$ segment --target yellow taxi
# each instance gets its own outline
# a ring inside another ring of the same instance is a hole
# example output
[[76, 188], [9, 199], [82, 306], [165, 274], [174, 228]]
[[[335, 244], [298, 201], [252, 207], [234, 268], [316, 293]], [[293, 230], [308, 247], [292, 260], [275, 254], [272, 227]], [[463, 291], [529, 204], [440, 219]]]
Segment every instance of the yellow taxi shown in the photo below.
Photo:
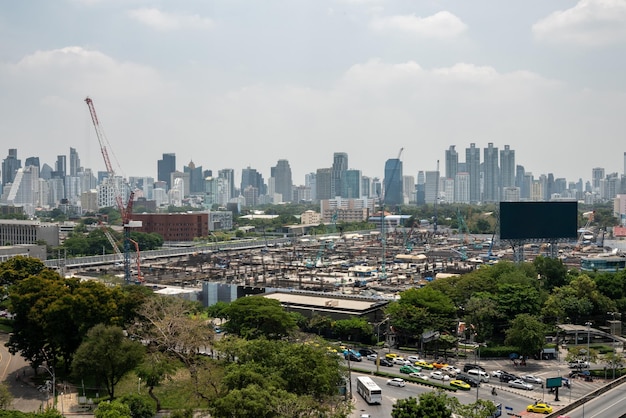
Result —
[[553, 408], [549, 405], [545, 403], [541, 402], [537, 402], [539, 403], [532, 404], [527, 406], [527, 412], [531, 412], [549, 414], [553, 412]]
[[471, 389], [470, 385], [460, 380], [453, 380], [449, 382], [449, 384], [450, 386], [455, 387], [462, 390], [469, 390]]
[[441, 362], [433, 362], [432, 364], [434, 368], [439, 369], [449, 366], [447, 363]]
[[414, 362], [414, 365], [427, 370], [431, 370], [434, 368], [432, 364], [422, 360]]
[[393, 353], [389, 353], [385, 354], [386, 355], [384, 356], [388, 359], [392, 360], [398, 356], [397, 354]]

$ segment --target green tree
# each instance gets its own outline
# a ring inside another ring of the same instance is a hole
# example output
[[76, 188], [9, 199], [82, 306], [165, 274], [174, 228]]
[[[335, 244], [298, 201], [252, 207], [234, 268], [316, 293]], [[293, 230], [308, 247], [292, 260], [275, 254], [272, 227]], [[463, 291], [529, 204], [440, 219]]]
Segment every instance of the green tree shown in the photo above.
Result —
[[13, 396], [9, 389], [9, 387], [4, 383], [0, 383], [0, 409], [5, 410], [9, 408], [13, 401]]
[[113, 401], [104, 401], [99, 403], [98, 406], [94, 412], [94, 418], [132, 418], [130, 407], [126, 404], [117, 399]]
[[11, 258], [4, 262], [0, 263], [0, 284], [6, 286], [14, 284], [20, 280], [24, 279], [30, 276], [37, 275], [43, 271], [48, 269], [41, 261], [35, 258], [19, 256]]
[[154, 393], [154, 388], [161, 385], [166, 379], [170, 378], [176, 369], [175, 363], [158, 351], [154, 351], [146, 356], [144, 362], [137, 368], [136, 372], [148, 388], [148, 394], [156, 403], [156, 411], [161, 411], [161, 401]]
[[241, 336], [248, 339], [254, 339], [263, 336], [272, 339], [279, 339], [284, 337], [294, 330], [296, 325], [294, 318], [283, 309], [278, 300], [270, 299], [260, 296], [249, 296], [251, 297], [240, 298], [233, 302], [227, 307], [226, 312], [228, 319], [224, 326], [227, 331], [233, 334]]
[[477, 401], [473, 403], [469, 404], [462, 404], [458, 401], [453, 408], [454, 413], [465, 418], [489, 418], [493, 417], [496, 411], [496, 405], [492, 401], [481, 399], [477, 399]]
[[147, 298], [139, 309], [137, 318], [134, 324], [129, 327], [129, 333], [138, 340], [151, 342], [151, 348], [181, 361], [190, 373], [196, 396], [203, 396], [204, 386], [199, 379], [199, 373], [205, 364], [199, 353], [212, 345], [214, 333], [205, 320], [198, 315], [201, 310], [199, 306], [181, 298], [154, 295]]
[[373, 326], [367, 322], [366, 318], [360, 317], [353, 317], [349, 319], [335, 321], [333, 325], [333, 330], [338, 338], [342, 340], [346, 340], [355, 342], [359, 342], [371, 341], [373, 330]]
[[135, 394], [127, 394], [120, 398], [120, 401], [128, 406], [130, 410], [132, 418], [151, 418], [155, 416], [156, 410], [154, 406], [150, 401], [145, 398]]
[[141, 343], [127, 339], [121, 327], [107, 326], [100, 324], [90, 330], [85, 339], [76, 352], [72, 366], [73, 373], [77, 376], [92, 376], [98, 381], [104, 381], [110, 400], [114, 399], [115, 387], [122, 377], [138, 366], [144, 357], [144, 349]]
[[505, 344], [516, 347], [521, 355], [526, 356], [533, 356], [539, 352], [544, 346], [545, 340], [546, 327], [544, 323], [536, 317], [528, 314], [519, 314], [511, 322], [510, 328], [506, 330], [506, 335]]
[[560, 259], [548, 257], [538, 256], [533, 260], [533, 264], [539, 274], [545, 288], [550, 291], [554, 288], [566, 285], [568, 281], [567, 268]]
[[392, 407], [392, 418], [412, 418], [420, 416], [419, 413], [419, 407], [418, 400], [411, 396], [404, 399], [398, 399]]
[[441, 391], [423, 393], [419, 395], [419, 401], [412, 397], [398, 400], [393, 406], [392, 413], [392, 418], [411, 418], [415, 417], [434, 418], [450, 418], [452, 415], [452, 411], [449, 406], [450, 402], [449, 397]]

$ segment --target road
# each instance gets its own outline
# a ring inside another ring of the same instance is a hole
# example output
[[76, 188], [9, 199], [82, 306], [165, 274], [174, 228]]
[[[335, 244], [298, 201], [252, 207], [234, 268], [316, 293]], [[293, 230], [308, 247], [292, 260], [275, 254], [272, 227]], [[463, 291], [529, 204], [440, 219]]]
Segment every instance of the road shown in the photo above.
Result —
[[[562, 387], [559, 393], [559, 401], [555, 401], [555, 395], [537, 384], [532, 392], [510, 388], [495, 378], [491, 378], [489, 383], [484, 383], [477, 391], [473, 388], [469, 391], [446, 392], [457, 397], [463, 404], [474, 403], [477, 398], [503, 403], [503, 417], [507, 417], [507, 412], [527, 417], [541, 416], [542, 415], [525, 412], [527, 406], [535, 401], [544, 401], [553, 406], [556, 410], [578, 399], [604, 385], [606, 381], [597, 379], [592, 382], [586, 382], [580, 379], [573, 379], [570, 389]], [[350, 418], [357, 418], [363, 413], [369, 413], [374, 418], [386, 418], [391, 416], [392, 406], [398, 399], [403, 399], [410, 396], [417, 397], [422, 393], [432, 391], [432, 388], [409, 383], [403, 388], [392, 387], [386, 385], [386, 378], [371, 376], [383, 390], [383, 405], [368, 405], [356, 392], [356, 384], [354, 380], [358, 373], [352, 372], [354, 401], [355, 408]], [[517, 375], [532, 374], [545, 379], [549, 377], [566, 376], [570, 371], [566, 363], [553, 360], [529, 361], [526, 366], [514, 366], [509, 360], [481, 360], [477, 362], [489, 372], [495, 370], [504, 370]], [[364, 360], [360, 362], [351, 362], [350, 368], [374, 372], [376, 368], [375, 362]], [[380, 371], [400, 375], [398, 364], [391, 367], [380, 367]], [[496, 387], [497, 397], [491, 394], [492, 387]], [[605, 413], [596, 417], [619, 416]], [[582, 414], [577, 415], [569, 414], [572, 418], [583, 417]], [[505, 411], [505, 406], [512, 409]], [[607, 400], [603, 406], [608, 406]], [[584, 417], [592, 416], [587, 413]], [[619, 390], [613, 392], [624, 393]], [[461, 368], [464, 363], [460, 363]]]

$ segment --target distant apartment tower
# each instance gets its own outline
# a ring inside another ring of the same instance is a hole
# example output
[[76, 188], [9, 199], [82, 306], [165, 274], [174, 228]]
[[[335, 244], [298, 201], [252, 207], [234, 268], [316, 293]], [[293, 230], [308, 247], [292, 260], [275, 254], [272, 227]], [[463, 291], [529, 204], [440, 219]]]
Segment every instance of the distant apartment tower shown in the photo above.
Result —
[[438, 200], [439, 186], [439, 171], [425, 171], [425, 204], [433, 204]]
[[383, 189], [384, 197], [384, 203], [388, 205], [393, 205], [395, 206], [403, 204], [402, 177], [403, 179], [402, 161], [396, 158], [392, 159], [388, 159], [385, 164], [384, 174], [384, 185]]
[[481, 201], [481, 190], [480, 183], [481, 185], [480, 158], [480, 149], [476, 147], [476, 143], [471, 143], [469, 148], [466, 148], [466, 166], [470, 179], [470, 203], [476, 203]]
[[279, 159], [277, 165], [271, 168], [271, 176], [274, 180], [274, 192], [281, 195], [283, 202], [291, 202], [293, 199], [293, 191], [292, 172], [288, 160], [284, 159]]
[[450, 145], [449, 149], [445, 153], [445, 177], [448, 179], [455, 179], [458, 169], [459, 160], [458, 153], [455, 149], [455, 145]]
[[509, 187], [516, 187], [516, 174], [515, 155], [515, 151], [511, 149], [509, 145], [505, 145], [503, 150], [500, 151], [500, 180], [502, 189]]
[[2, 185], [4, 186], [9, 183], [12, 183], [18, 169], [21, 168], [21, 160], [17, 159], [17, 149], [9, 149], [8, 156], [3, 160], [2, 165]]
[[331, 185], [331, 193], [333, 197], [339, 196], [343, 197], [347, 197], [346, 194], [345, 175], [348, 168], [348, 154], [344, 152], [336, 152], [333, 156], [333, 164], [331, 168], [331, 176], [332, 180]]
[[226, 168], [218, 171], [218, 177], [228, 180], [229, 184], [229, 195], [231, 198], [236, 197], [235, 178], [234, 169]]
[[597, 167], [592, 169], [592, 189], [594, 193], [599, 193], [600, 187], [600, 182], [605, 176], [605, 170], [606, 169]]
[[55, 173], [52, 175], [57, 178], [64, 178], [67, 174], [67, 162], [66, 164], [67, 157], [64, 155], [57, 155], [57, 160], [55, 164]]
[[404, 175], [403, 178], [403, 183], [404, 203], [406, 204], [410, 203], [415, 202], [415, 177], [410, 175]]
[[465, 172], [458, 172], [455, 178], [454, 184], [455, 190], [454, 194], [455, 198], [455, 203], [461, 203], [470, 204], [470, 178], [469, 173]]
[[70, 176], [77, 176], [79, 171], [80, 171], [80, 159], [78, 154], [75, 148], [70, 147]]
[[317, 201], [325, 200], [330, 199], [336, 197], [332, 195], [332, 179], [331, 168], [319, 168], [316, 172], [316, 193]]
[[204, 181], [203, 170], [202, 166], [196, 167], [193, 161], [190, 161], [188, 165], [183, 167], [184, 173], [189, 175], [189, 193], [192, 195], [201, 194], [204, 190]]
[[352, 170], [346, 170], [343, 175], [342, 182], [344, 191], [342, 197], [350, 199], [355, 199], [361, 197], [361, 170], [350, 169]]
[[176, 172], [176, 158], [175, 153], [164, 153], [161, 160], [157, 160], [157, 180], [162, 181], [166, 183], [168, 189], [172, 187], [171, 173]]
[[500, 174], [499, 169], [498, 148], [494, 147], [493, 143], [488, 143], [487, 148], [484, 148], [484, 170], [483, 168], [484, 175], [484, 185], [483, 202], [495, 202], [499, 201], [500, 194], [499, 189], [499, 180]]
[[257, 197], [266, 194], [267, 190], [262, 175], [255, 169], [248, 167], [243, 169], [242, 170], [242, 174], [240, 190], [245, 190], [250, 186], [254, 187], [257, 191]]
[[305, 187], [308, 187], [310, 191], [310, 197], [311, 201], [316, 202], [317, 200], [317, 190], [316, 177], [316, 173], [309, 173], [305, 175]]

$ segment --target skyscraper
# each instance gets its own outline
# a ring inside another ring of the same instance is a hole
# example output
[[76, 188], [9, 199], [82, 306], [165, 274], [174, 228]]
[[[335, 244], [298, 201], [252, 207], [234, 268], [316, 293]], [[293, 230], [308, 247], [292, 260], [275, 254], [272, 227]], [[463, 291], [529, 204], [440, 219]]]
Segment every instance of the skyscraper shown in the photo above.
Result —
[[470, 194], [470, 202], [476, 203], [481, 201], [480, 188], [480, 149], [476, 147], [476, 143], [471, 143], [470, 148], [466, 148], [466, 167], [469, 174]]
[[196, 194], [202, 194], [204, 191], [204, 179], [202, 166], [197, 167], [191, 160], [188, 165], [183, 167], [184, 173], [189, 173], [189, 193], [193, 195]]
[[17, 171], [21, 166], [21, 160], [17, 160], [17, 149], [9, 149], [8, 156], [3, 160], [2, 165], [2, 184], [3, 186], [9, 183], [12, 183], [15, 177]]
[[77, 152], [75, 148], [70, 147], [70, 176], [77, 176], [78, 172], [80, 169], [80, 159]]
[[488, 202], [495, 202], [499, 201], [500, 194], [499, 191], [499, 178], [500, 178], [498, 158], [498, 148], [493, 146], [493, 143], [488, 143], [488, 147], [484, 149], [484, 194], [483, 201]]
[[175, 153], [164, 153], [162, 159], [157, 161], [157, 180], [165, 182], [167, 184], [167, 188], [170, 189], [171, 187], [171, 173], [176, 172], [176, 158]]
[[514, 187], [516, 184], [516, 174], [515, 155], [515, 151], [511, 149], [509, 145], [505, 145], [503, 150], [500, 151], [500, 171], [501, 187]]
[[235, 191], [236, 187], [235, 186], [234, 169], [226, 168], [218, 171], [218, 177], [224, 179], [228, 181], [228, 186], [229, 190], [228, 195], [232, 198], [236, 197]]
[[592, 189], [594, 193], [598, 193], [600, 189], [600, 182], [605, 176], [605, 169], [603, 168], [597, 167], [592, 169]]
[[341, 152], [336, 152], [333, 156], [333, 164], [331, 168], [332, 183], [331, 184], [333, 197], [339, 196], [343, 197], [347, 197], [345, 188], [344, 181], [345, 174], [348, 169], [348, 157], [347, 153]]
[[357, 199], [361, 197], [361, 171], [352, 169], [353, 170], [346, 170], [343, 175], [342, 180], [344, 192], [341, 197], [352, 199]]
[[447, 151], [446, 149], [445, 156], [445, 177], [448, 179], [455, 179], [456, 175], [458, 171], [458, 153], [455, 149], [455, 145], [451, 145]]
[[402, 161], [396, 158], [392, 159], [388, 159], [385, 164], [384, 174], [384, 185], [383, 189], [384, 197], [384, 203], [388, 205], [393, 205], [395, 206], [403, 204], [403, 200], [402, 179], [403, 181]]
[[[242, 192], [250, 186], [256, 189], [256, 197], [263, 195], [267, 193], [265, 184], [262, 176], [257, 170], [250, 167], [242, 169], [242, 174], [241, 185], [240, 189]], [[248, 206], [250, 204], [247, 202]]]
[[291, 202], [293, 199], [292, 189], [293, 187], [291, 169], [288, 160], [284, 159], [278, 160], [278, 161], [276, 166], [271, 168], [271, 177], [274, 178], [275, 186], [275, 192], [282, 195], [282, 202]]
[[61, 178], [64, 179], [67, 174], [67, 162], [66, 164], [67, 157], [64, 155], [57, 155], [57, 160], [55, 164], [55, 174], [54, 174], [57, 178]]
[[319, 168], [316, 172], [316, 195], [318, 201], [331, 199], [336, 197], [332, 195], [332, 181], [331, 168]]

